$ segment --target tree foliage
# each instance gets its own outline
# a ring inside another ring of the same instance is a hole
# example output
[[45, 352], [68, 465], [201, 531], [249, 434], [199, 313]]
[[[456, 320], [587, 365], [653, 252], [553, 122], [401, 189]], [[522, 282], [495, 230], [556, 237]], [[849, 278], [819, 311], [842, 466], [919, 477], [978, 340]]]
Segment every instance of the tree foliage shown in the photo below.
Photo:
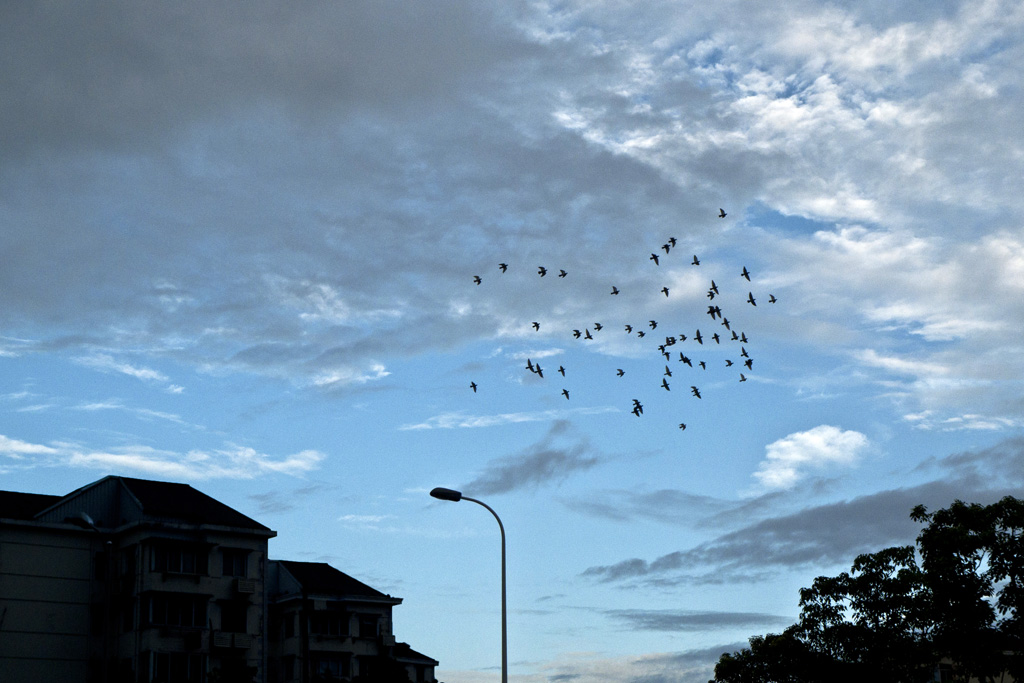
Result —
[[938, 663], [947, 662], [953, 681], [998, 681], [1005, 671], [1018, 680], [1024, 679], [1024, 576], [1024, 501], [1009, 497], [988, 506], [959, 502], [930, 514], [923, 506], [916, 506], [909, 516], [924, 525], [915, 546], [893, 547], [856, 557], [850, 571], [833, 577], [816, 577], [811, 587], [800, 590], [800, 620], [781, 633], [752, 637], [747, 649], [722, 655], [715, 669], [715, 683], [807, 683], [825, 680], [909, 683], [932, 681]]

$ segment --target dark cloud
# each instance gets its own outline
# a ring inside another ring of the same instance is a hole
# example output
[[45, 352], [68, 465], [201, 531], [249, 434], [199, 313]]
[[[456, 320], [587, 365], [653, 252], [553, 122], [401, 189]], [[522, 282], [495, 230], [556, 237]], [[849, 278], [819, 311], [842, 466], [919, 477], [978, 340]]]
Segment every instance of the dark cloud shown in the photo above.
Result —
[[587, 438], [573, 436], [570, 422], [557, 420], [542, 439], [519, 453], [490, 463], [476, 479], [465, 485], [464, 489], [483, 494], [505, 493], [522, 488], [535, 488], [542, 485], [563, 480], [575, 473], [593, 468], [602, 461], [602, 456], [594, 454], [594, 450]]
[[652, 579], [661, 582], [715, 582], [760, 579], [780, 570], [809, 567], [827, 567], [850, 564], [857, 554], [875, 551], [887, 546], [912, 544], [921, 527], [909, 519], [910, 510], [917, 504], [924, 504], [930, 508], [946, 506], [956, 499], [972, 493], [987, 500], [998, 498], [997, 492], [964, 489], [961, 482], [933, 482], [915, 487], [886, 491], [845, 501], [807, 508], [796, 513], [765, 519], [686, 550], [674, 551], [650, 561], [639, 558], [630, 558], [610, 565], [589, 567], [582, 574], [606, 582]]
[[759, 613], [725, 612], [704, 612], [665, 610], [624, 609], [624, 610], [606, 610], [605, 615], [624, 623], [632, 630], [670, 631], [685, 632], [702, 632], [715, 629], [732, 628], [748, 628], [761, 629], [792, 623], [795, 618]]

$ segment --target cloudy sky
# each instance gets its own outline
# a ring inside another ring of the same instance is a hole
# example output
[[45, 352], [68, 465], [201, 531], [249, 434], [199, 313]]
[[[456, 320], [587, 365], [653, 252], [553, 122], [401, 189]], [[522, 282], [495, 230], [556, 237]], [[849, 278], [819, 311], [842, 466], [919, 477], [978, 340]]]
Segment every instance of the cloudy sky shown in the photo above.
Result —
[[440, 660], [439, 677], [449, 683], [498, 680], [499, 550], [495, 520], [478, 506], [433, 501], [433, 486], [457, 488], [494, 506], [508, 531], [509, 655], [515, 682], [706, 682], [720, 653], [795, 620], [800, 586], [847, 568], [857, 553], [913, 541], [912, 506], [994, 500], [1024, 484], [1024, 191], [1023, 6], [1009, 0], [946, 2], [518, 2], [260, 4], [6, 3], [0, 20], [0, 489], [62, 494], [109, 474], [187, 482], [277, 530], [270, 552], [277, 558], [325, 561], [405, 601], [396, 611], [397, 638]]

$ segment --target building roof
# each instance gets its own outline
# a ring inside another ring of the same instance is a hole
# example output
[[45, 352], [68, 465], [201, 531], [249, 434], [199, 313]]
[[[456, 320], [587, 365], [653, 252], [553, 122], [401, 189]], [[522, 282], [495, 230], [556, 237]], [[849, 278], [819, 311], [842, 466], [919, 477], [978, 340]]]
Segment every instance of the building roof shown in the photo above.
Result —
[[124, 477], [115, 477], [122, 482], [141, 504], [145, 515], [160, 518], [167, 518], [200, 524], [210, 524], [264, 530], [269, 528], [211, 497], [186, 484], [154, 481]]
[[30, 520], [39, 512], [60, 500], [61, 496], [7, 491], [0, 491], [0, 518]]
[[440, 662], [428, 656], [413, 650], [407, 643], [399, 642], [394, 646], [393, 653], [394, 658], [404, 662], [437, 666]]
[[302, 586], [306, 593], [342, 597], [354, 597], [401, 602], [401, 598], [395, 598], [379, 591], [357, 580], [326, 563], [292, 561], [288, 560], [279, 560], [280, 565], [286, 569]]

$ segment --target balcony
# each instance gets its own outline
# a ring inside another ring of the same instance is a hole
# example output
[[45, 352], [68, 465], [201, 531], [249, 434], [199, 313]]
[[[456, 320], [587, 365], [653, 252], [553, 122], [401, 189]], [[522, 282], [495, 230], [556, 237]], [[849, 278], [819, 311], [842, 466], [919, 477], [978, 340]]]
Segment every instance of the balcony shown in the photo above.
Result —
[[229, 649], [247, 649], [253, 646], [253, 635], [242, 633], [234, 633], [222, 631], [214, 631], [212, 635], [212, 645], [214, 648]]

